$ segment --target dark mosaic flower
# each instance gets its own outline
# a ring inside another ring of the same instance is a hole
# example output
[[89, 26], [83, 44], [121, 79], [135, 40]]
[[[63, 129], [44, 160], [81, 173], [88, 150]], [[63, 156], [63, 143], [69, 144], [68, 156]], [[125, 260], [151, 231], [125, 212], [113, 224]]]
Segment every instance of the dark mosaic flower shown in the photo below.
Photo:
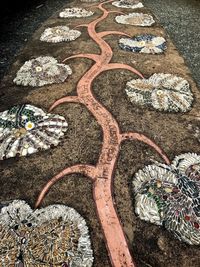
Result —
[[155, 22], [152, 16], [148, 14], [138, 13], [130, 13], [126, 15], [122, 15], [116, 16], [116, 18], [115, 19], [117, 23], [129, 25], [138, 26], [150, 26], [155, 23]]
[[172, 112], [184, 112], [188, 111], [191, 107], [193, 100], [193, 96], [190, 87], [189, 83], [184, 79], [175, 75], [169, 74], [157, 73], [159, 74], [153, 74], [150, 78], [146, 79], [134, 79], [128, 82], [127, 81], [125, 92], [126, 90], [127, 95], [132, 103], [142, 106], [148, 106], [152, 107], [157, 110], [161, 111]]
[[24, 266], [47, 267], [51, 266], [86, 267], [91, 267], [93, 262], [93, 252], [91, 248], [91, 244], [87, 226], [85, 220], [81, 217], [79, 213], [72, 208], [62, 205], [53, 205], [33, 211], [25, 201], [19, 200], [15, 200], [8, 205], [2, 208], [0, 214], [0, 266], [22, 266], [20, 263]]
[[149, 221], [158, 225], [163, 225], [166, 229], [170, 231], [180, 240], [192, 245], [200, 245], [200, 156], [194, 153], [187, 153], [179, 155], [175, 158], [170, 166], [158, 163], [147, 166], [143, 169], [137, 172], [133, 180], [133, 188], [135, 196], [135, 210], [139, 217], [143, 220]]
[[13, 82], [17, 84], [17, 85], [30, 86], [37, 87], [47, 85], [49, 84], [60, 83], [64, 82], [68, 76], [72, 74], [72, 72], [71, 68], [67, 65], [63, 64], [59, 64], [55, 58], [47, 56], [42, 57], [42, 56], [25, 62], [24, 64], [17, 73], [17, 75]]
[[0, 160], [7, 158], [15, 157], [17, 155], [24, 156], [38, 152], [40, 150], [46, 150], [53, 146], [57, 146], [67, 129], [68, 124], [63, 116], [57, 115], [43, 112], [43, 110], [31, 105], [25, 104], [27, 105], [20, 105], [14, 106], [10, 109], [0, 113]]
[[53, 43], [64, 42], [64, 41], [67, 42], [72, 41], [78, 38], [81, 34], [81, 32], [77, 30], [70, 30], [69, 27], [65, 26], [57, 26], [55, 27], [49, 28], [45, 29], [45, 30], [42, 34], [40, 38], [41, 41]]
[[134, 0], [118, 0], [120, 1], [116, 1], [112, 2], [112, 6], [113, 5], [117, 7], [124, 8], [129, 8], [133, 9], [145, 7], [143, 5], [140, 1]]
[[83, 8], [74, 7], [72, 8], [67, 8], [65, 9], [61, 12], [60, 12], [59, 16], [62, 18], [75, 18], [88, 17], [93, 15], [95, 13], [91, 11], [89, 11]]
[[121, 38], [119, 41], [119, 46], [124, 50], [128, 51], [141, 53], [158, 54], [163, 53], [166, 48], [166, 40], [162, 37], [149, 34], [144, 34], [146, 35], [139, 35], [132, 38]]

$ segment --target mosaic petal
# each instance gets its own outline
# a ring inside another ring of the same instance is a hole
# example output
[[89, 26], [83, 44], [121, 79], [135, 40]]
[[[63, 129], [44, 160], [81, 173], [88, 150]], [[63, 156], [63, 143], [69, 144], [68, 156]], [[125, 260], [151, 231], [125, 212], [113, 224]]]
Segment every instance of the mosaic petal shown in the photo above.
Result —
[[4, 264], [9, 262], [10, 266], [14, 266], [18, 261], [18, 265], [23, 262], [25, 266], [29, 267], [34, 266], [41, 266], [45, 267], [54, 266], [91, 267], [93, 263], [93, 252], [91, 248], [91, 244], [87, 226], [85, 221], [81, 215], [76, 211], [74, 209], [64, 205], [53, 205], [33, 211], [25, 201], [21, 200], [14, 200], [9, 205], [2, 208], [0, 215], [0, 267], [9, 266]]
[[83, 8], [74, 7], [72, 8], [68, 8], [64, 9], [61, 13], [60, 11], [59, 17], [64, 18], [75, 18], [88, 17], [93, 15], [95, 13], [91, 11], [89, 11]]
[[199, 163], [200, 156], [194, 153], [186, 153], [176, 157], [170, 166], [163, 164], [157, 163], [147, 166], [143, 169], [138, 171], [135, 175], [133, 181], [133, 188], [135, 199], [135, 212], [141, 219], [158, 225], [162, 225], [171, 232], [180, 240], [192, 245], [200, 245], [200, 190], [199, 181], [196, 177], [196, 169], [188, 171], [189, 167]]
[[116, 16], [116, 18], [115, 19], [117, 23], [129, 25], [138, 26], [150, 26], [154, 24], [155, 22], [152, 16], [148, 14], [138, 13], [130, 13], [126, 15], [122, 15]]
[[159, 74], [153, 74], [150, 78], [146, 79], [134, 79], [128, 82], [127, 81], [125, 92], [126, 90], [127, 95], [132, 103], [142, 106], [148, 106], [160, 111], [171, 112], [185, 112], [190, 110], [193, 100], [193, 95], [190, 89], [189, 83], [184, 79], [175, 75], [169, 74], [157, 73]]
[[144, 34], [146, 35], [141, 35], [135, 36], [132, 38], [121, 38], [119, 41], [119, 45], [121, 49], [128, 51], [142, 53], [155, 54], [159, 54], [164, 52], [165, 49], [166, 51], [166, 40], [162, 37], [157, 36], [148, 34]]
[[46, 150], [53, 146], [57, 146], [67, 129], [68, 125], [64, 117], [57, 115], [43, 112], [43, 110], [31, 105], [26, 104], [14, 106], [10, 109], [0, 113], [0, 160], [17, 156], [24, 156], [32, 154], [37, 152], [40, 150]]
[[177, 166], [179, 170], [182, 175], [186, 175], [190, 177], [190, 179], [193, 179], [199, 182], [200, 182], [200, 156], [195, 153], [186, 153], [175, 157], [175, 158], [172, 163], [172, 167], [177, 168]]
[[72, 74], [72, 72], [71, 68], [67, 65], [63, 64], [59, 64], [55, 58], [47, 56], [42, 57], [42, 56], [25, 62], [23, 66], [21, 67], [17, 73], [16, 77], [13, 81], [18, 85], [37, 87], [43, 86], [45, 85], [64, 82], [68, 76]]
[[65, 42], [69, 42], [77, 39], [81, 34], [81, 32], [77, 30], [70, 30], [69, 27], [65, 26], [57, 26], [55, 27], [49, 28], [45, 29], [45, 30], [42, 34], [40, 38], [41, 41], [53, 43]]
[[144, 7], [144, 6], [140, 1], [134, 0], [122, 0], [118, 1], [115, 1], [111, 4], [117, 7], [124, 8], [128, 8], [135, 9]]

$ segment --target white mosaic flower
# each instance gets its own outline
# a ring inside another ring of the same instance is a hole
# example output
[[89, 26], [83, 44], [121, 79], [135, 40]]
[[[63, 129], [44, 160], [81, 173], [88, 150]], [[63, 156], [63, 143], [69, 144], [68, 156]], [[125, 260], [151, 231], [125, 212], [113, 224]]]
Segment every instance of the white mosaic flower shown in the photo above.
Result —
[[0, 266], [22, 266], [22, 262], [24, 266], [39, 266], [43, 267], [50, 266], [75, 267], [91, 267], [93, 263], [93, 252], [91, 248], [90, 235], [89, 237], [88, 228], [84, 219], [75, 209], [64, 205], [52, 205], [45, 208], [39, 209], [33, 211], [25, 201], [21, 200], [14, 200], [9, 205], [2, 208], [0, 214]]
[[116, 18], [115, 19], [117, 23], [129, 25], [138, 26], [150, 26], [154, 24], [155, 22], [152, 16], [148, 14], [138, 13], [130, 13], [126, 15], [122, 15], [116, 16]]
[[81, 34], [81, 32], [77, 30], [70, 30], [69, 27], [65, 26], [58, 26], [50, 28], [45, 29], [45, 30], [42, 34], [40, 38], [41, 41], [46, 42], [55, 43], [64, 42], [68, 42], [76, 40]]
[[158, 225], [162, 225], [174, 234], [176, 238], [191, 245], [200, 245], [200, 156], [194, 153], [186, 153], [175, 157], [171, 165], [167, 165], [158, 163], [147, 166], [143, 169], [138, 171], [133, 179], [133, 189], [135, 197], [135, 212], [141, 219]]
[[116, 1], [112, 2], [112, 6], [113, 5], [117, 7], [124, 8], [128, 8], [135, 9], [144, 7], [144, 6], [140, 1], [134, 0], [119, 0], [121, 1]]
[[122, 38], [119, 40], [119, 44], [120, 48], [127, 51], [139, 53], [158, 54], [163, 53], [166, 49], [166, 40], [162, 37], [149, 34], [144, 34], [146, 35], [141, 35], [135, 36], [132, 38]]
[[49, 149], [53, 146], [57, 146], [60, 142], [64, 135], [67, 130], [68, 125], [64, 117], [57, 115], [43, 112], [43, 110], [31, 105], [26, 104], [14, 106], [10, 109], [0, 113], [0, 160], [17, 156], [26, 156], [37, 152], [41, 150], [45, 150]]
[[189, 83], [184, 79], [180, 77], [176, 76], [172, 74], [167, 74], [159, 73], [157, 74], [153, 74], [150, 78], [146, 79], [134, 79], [128, 82], [127, 82], [125, 91], [131, 102], [138, 105], [143, 106], [148, 106], [160, 111], [171, 112], [185, 112], [190, 110], [193, 100], [193, 95], [190, 89]]
[[68, 76], [72, 74], [72, 72], [71, 68], [67, 65], [63, 64], [59, 64], [57, 60], [55, 58], [48, 56], [41, 56], [34, 59], [25, 62], [23, 66], [19, 69], [15, 78], [15, 79], [12, 81], [18, 85], [37, 87], [43, 86], [45, 85], [64, 82]]
[[62, 18], [75, 18], [88, 17], [93, 15], [95, 13], [91, 11], [89, 11], [83, 8], [74, 7], [72, 8], [67, 8], [65, 9], [61, 12], [60, 12], [59, 16]]

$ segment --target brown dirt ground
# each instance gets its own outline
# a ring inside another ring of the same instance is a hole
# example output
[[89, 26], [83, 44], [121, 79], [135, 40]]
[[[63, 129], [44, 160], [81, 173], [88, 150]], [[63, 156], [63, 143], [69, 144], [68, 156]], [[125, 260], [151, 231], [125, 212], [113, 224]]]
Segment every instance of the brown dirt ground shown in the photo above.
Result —
[[[105, 105], [117, 120], [122, 131], [131, 130], [146, 134], [162, 147], [171, 159], [176, 155], [186, 152], [193, 152], [200, 153], [200, 147], [198, 141], [188, 129], [188, 123], [196, 123], [195, 117], [199, 114], [200, 95], [187, 67], [167, 35], [158, 23], [149, 28], [131, 27], [114, 23], [114, 14], [112, 14], [98, 27], [98, 31], [118, 29], [132, 35], [146, 33], [160, 34], [167, 38], [168, 48], [164, 55], [132, 55], [119, 49], [117, 44], [118, 36], [111, 36], [104, 38], [112, 46], [114, 54], [112, 62], [121, 62], [135, 66], [147, 77], [156, 72], [172, 73], [177, 74], [185, 78], [190, 82], [195, 98], [192, 110], [185, 114], [169, 114], [158, 112], [152, 109], [148, 109], [135, 106], [130, 103], [124, 91], [125, 82], [133, 77], [132, 73], [125, 71], [110, 71], [99, 76], [93, 84], [93, 91], [98, 100]], [[66, 104], [57, 108], [54, 112], [63, 115], [69, 123], [69, 128], [61, 145], [48, 151], [38, 153], [28, 157], [9, 159], [1, 162], [0, 169], [1, 192], [0, 201], [16, 199], [24, 199], [33, 206], [37, 196], [45, 183], [53, 176], [68, 166], [78, 163], [96, 164], [101, 149], [102, 137], [101, 128], [85, 107], [77, 104]], [[155, 153], [145, 145], [137, 142], [127, 142], [122, 145], [119, 159], [116, 167], [114, 185], [114, 194], [118, 212], [138, 266], [167, 267], [199, 267], [200, 247], [189, 246], [174, 239], [172, 235], [160, 227], [142, 221], [134, 215], [134, 202], [131, 187], [131, 181], [134, 173], [139, 169], [150, 163], [150, 159], [159, 159]], [[66, 95], [75, 95], [77, 82], [92, 64], [90, 60], [80, 59], [71, 60], [69, 64], [73, 70], [73, 75], [63, 84], [47, 86], [40, 88], [23, 87], [14, 85], [12, 81], [15, 76], [16, 72], [25, 61], [41, 55], [50, 55], [56, 57], [59, 61], [71, 55], [91, 51], [99, 53], [99, 48], [89, 37], [84, 28], [78, 42], [56, 44], [42, 43], [39, 40], [40, 35], [47, 26], [66, 24], [72, 27], [92, 20], [100, 15], [100, 10], [92, 17], [81, 19], [59, 19], [57, 13], [41, 25], [18, 56], [17, 61], [12, 65], [8, 74], [2, 81], [0, 92], [0, 112], [16, 104], [25, 103], [30, 103], [47, 110], [54, 101]], [[43, 202], [44, 206], [55, 203], [61, 203], [75, 208], [87, 221], [90, 231], [95, 258], [94, 267], [111, 267], [92, 198], [92, 185], [90, 181], [79, 175], [70, 175], [55, 185], [48, 194]], [[79, 1], [73, 1], [70, 6], [80, 5]], [[116, 8], [109, 4], [105, 6], [115, 9]], [[151, 12], [143, 8], [142, 12]], [[81, 4], [86, 7], [89, 4]]]

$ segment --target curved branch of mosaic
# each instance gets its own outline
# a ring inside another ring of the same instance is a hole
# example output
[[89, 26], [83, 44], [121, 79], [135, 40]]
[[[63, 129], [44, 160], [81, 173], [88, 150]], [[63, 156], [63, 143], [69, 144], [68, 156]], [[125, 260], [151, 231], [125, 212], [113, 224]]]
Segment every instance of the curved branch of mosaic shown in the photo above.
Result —
[[137, 140], [142, 142], [148, 145], [154, 149], [157, 152], [167, 165], [170, 165], [170, 161], [169, 159], [162, 149], [149, 138], [142, 134], [133, 132], [127, 132], [129, 133], [125, 133], [121, 134], [121, 139], [122, 141], [131, 140]]
[[128, 70], [135, 74], [136, 74], [143, 79], [144, 77], [139, 71], [128, 65], [120, 63], [111, 63], [109, 64], [108, 64], [103, 67], [104, 71], [112, 70], [117, 69], [121, 69]]
[[105, 32], [100, 32], [99, 31], [98, 36], [102, 38], [109, 35], [123, 35], [128, 37], [132, 37], [130, 35], [123, 32], [115, 31], [103, 31]]
[[99, 55], [93, 54], [77, 54], [79, 55], [74, 55], [66, 58], [62, 61], [63, 63], [70, 59], [77, 58], [85, 58], [90, 59], [96, 62], [99, 60]]
[[[97, 24], [106, 19], [109, 13], [103, 6], [103, 4], [112, 2], [112, 0], [99, 4], [98, 9], [104, 12], [100, 17], [89, 23], [87, 27], [88, 33], [92, 40], [98, 45], [101, 50], [101, 54], [97, 55], [98, 59], [82, 77], [77, 84], [77, 98], [71, 99], [82, 103], [88, 109], [98, 122], [102, 129], [103, 135], [102, 149], [97, 163], [95, 167], [90, 167], [90, 172], [88, 176], [93, 178], [93, 196], [96, 206], [97, 213], [100, 221], [111, 263], [113, 267], [134, 267], [135, 264], [129, 249], [127, 240], [118, 216], [114, 201], [113, 200], [113, 187], [114, 172], [120, 149], [120, 146], [122, 139], [118, 123], [112, 115], [94, 96], [92, 92], [92, 84], [98, 75], [105, 71], [115, 69], [126, 69], [143, 78], [143, 75], [135, 69], [125, 64], [115, 63], [110, 63], [113, 55], [112, 49], [107, 42], [103, 40], [101, 34], [96, 32], [96, 28]], [[41, 193], [36, 204], [40, 204], [45, 194], [56, 181], [60, 180], [65, 175], [71, 173], [70, 167], [50, 180]], [[61, 103], [68, 102], [71, 98], [67, 97], [56, 101], [51, 109]], [[82, 167], [75, 166], [75, 172], [80, 173], [84, 173]]]
[[54, 102], [54, 103], [49, 109], [49, 111], [51, 111], [59, 105], [63, 103], [81, 103], [81, 102], [78, 96], [68, 96], [64, 97]]
[[88, 177], [89, 178], [94, 182], [95, 180], [96, 167], [89, 165], [85, 165], [79, 164], [81, 165], [76, 165], [67, 168], [55, 176], [50, 180], [47, 183], [40, 193], [37, 199], [35, 206], [35, 208], [38, 208], [47, 193], [53, 185], [64, 177], [64, 176], [72, 174], [81, 174]]

